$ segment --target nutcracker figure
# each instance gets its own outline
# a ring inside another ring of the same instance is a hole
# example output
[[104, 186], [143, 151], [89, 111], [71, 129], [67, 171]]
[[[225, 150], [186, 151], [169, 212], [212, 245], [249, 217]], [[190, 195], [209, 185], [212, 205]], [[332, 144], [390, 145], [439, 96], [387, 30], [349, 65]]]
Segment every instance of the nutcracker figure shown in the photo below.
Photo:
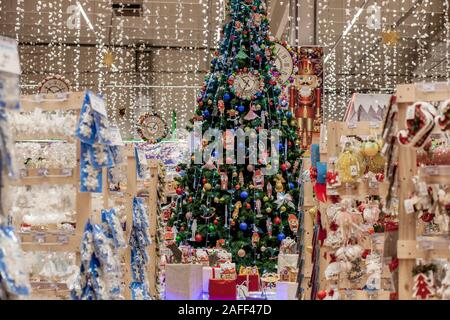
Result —
[[[295, 83], [290, 87], [289, 94], [290, 95], [289, 106], [290, 110], [296, 119], [298, 135], [303, 147], [306, 148], [312, 144], [313, 133], [318, 130], [317, 122], [321, 120], [321, 79], [317, 73], [321, 69], [321, 65], [318, 69], [312, 58], [307, 56], [303, 50], [299, 47], [298, 73], [295, 76]], [[313, 51], [314, 56], [314, 48]]]

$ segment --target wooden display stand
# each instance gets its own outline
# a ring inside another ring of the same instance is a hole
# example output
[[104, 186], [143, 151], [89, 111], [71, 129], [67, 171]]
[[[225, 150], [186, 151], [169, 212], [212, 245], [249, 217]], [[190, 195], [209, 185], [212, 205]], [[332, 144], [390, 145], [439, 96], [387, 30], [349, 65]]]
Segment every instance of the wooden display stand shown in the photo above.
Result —
[[[19, 232], [18, 235], [21, 240], [22, 250], [28, 251], [74, 252], [77, 253], [77, 261], [79, 261], [79, 249], [84, 227], [91, 214], [91, 193], [83, 193], [79, 191], [80, 173], [80, 142], [73, 136], [50, 135], [48, 136], [32, 136], [18, 135], [14, 137], [16, 142], [34, 141], [43, 142], [62, 141], [76, 143], [76, 167], [69, 171], [57, 168], [49, 168], [45, 170], [45, 175], [40, 169], [26, 169], [27, 175], [15, 180], [5, 182], [10, 186], [28, 186], [46, 184], [60, 185], [67, 184], [72, 184], [76, 186], [75, 206], [76, 218], [75, 232], [71, 233], [67, 233], [56, 230], [56, 226], [50, 225], [45, 229], [41, 230], [33, 230], [30, 232]], [[79, 115], [84, 101], [84, 92], [74, 92], [57, 95], [52, 94], [42, 95], [30, 95], [22, 96], [20, 100], [21, 107], [20, 111], [31, 112], [37, 108], [47, 112], [61, 110], [59, 111], [73, 112]], [[64, 285], [45, 282], [40, 282], [38, 287], [33, 287], [33, 293], [38, 296], [41, 294], [50, 294], [55, 297], [68, 296], [68, 288]]]
[[[157, 256], [156, 252], [157, 248], [156, 233], [158, 186], [158, 172], [159, 168], [157, 160], [149, 159], [148, 164], [150, 175], [150, 179], [148, 185], [144, 182], [144, 189], [148, 189], [148, 198], [147, 202], [149, 215], [150, 233], [152, 243], [148, 249], [149, 259], [148, 269], [149, 289], [151, 295], [155, 296], [157, 292], [156, 285], [156, 262]], [[124, 194], [126, 215], [126, 223], [125, 238], [128, 244], [131, 233], [133, 222], [133, 200], [139, 193], [139, 188], [140, 184], [137, 179], [136, 161], [135, 154], [135, 144], [129, 144], [126, 148], [126, 153], [127, 179], [126, 190]], [[131, 296], [130, 285], [132, 281], [131, 260], [131, 247], [127, 246], [123, 253], [122, 257], [124, 262], [124, 275], [123, 279], [124, 285], [124, 296], [126, 300], [130, 300]], [[108, 187], [106, 187], [104, 192], [103, 203], [104, 208], [109, 208], [109, 199], [114, 198], [113, 193], [110, 193]], [[106, 174], [104, 174], [104, 186], [108, 186], [107, 185]], [[114, 199], [116, 202], [120, 199]]]
[[[341, 137], [350, 136], [357, 136], [361, 137], [368, 136], [375, 136], [381, 133], [381, 123], [375, 122], [358, 122], [351, 126], [345, 122], [327, 122], [326, 133], [326, 141], [321, 141], [320, 151], [321, 161], [326, 162], [328, 167], [334, 163], [341, 152], [342, 144]], [[338, 195], [342, 198], [355, 198], [355, 194], [360, 201], [368, 195], [377, 195], [383, 197], [387, 194], [388, 186], [387, 182], [379, 183], [378, 188], [369, 188], [368, 182], [364, 180], [357, 184], [355, 188], [348, 188], [341, 186], [335, 188], [327, 189], [327, 195]], [[322, 246], [321, 250], [320, 277], [320, 289], [326, 288], [327, 282], [324, 276], [324, 271], [329, 263], [327, 260], [328, 252], [328, 248]], [[326, 213], [329, 203], [320, 203], [320, 210], [322, 213], [322, 224], [324, 228], [328, 229], [329, 223]], [[369, 298], [366, 292], [361, 290], [352, 290], [352, 299], [357, 300], [365, 300]], [[389, 300], [389, 292], [385, 290], [379, 290], [377, 295], [373, 298], [380, 300]], [[389, 271], [383, 267], [382, 279], [390, 279]], [[341, 287], [346, 287], [350, 285], [346, 280], [340, 278], [339, 283]], [[370, 247], [370, 243], [363, 243], [363, 247]], [[339, 290], [344, 292], [346, 290]]]
[[[433, 169], [434, 174], [426, 173], [426, 169], [418, 170], [416, 160], [416, 150], [405, 146], [399, 146], [399, 172], [398, 176], [399, 188], [399, 238], [397, 246], [397, 251], [399, 262], [399, 299], [404, 300], [412, 299], [413, 279], [412, 271], [415, 264], [415, 259], [420, 258], [450, 258], [450, 252], [447, 248], [443, 250], [421, 250], [416, 239], [416, 215], [406, 213], [404, 202], [414, 190], [414, 186], [411, 178], [419, 173], [421, 179], [429, 179], [430, 182], [450, 183], [450, 170], [446, 168]], [[398, 85], [397, 90], [398, 118], [398, 126], [400, 130], [405, 128], [405, 120], [407, 107], [418, 101], [436, 102], [445, 100], [450, 98], [450, 85], [442, 83], [434, 84], [412, 84]]]
[[[45, 176], [34, 175], [36, 170], [28, 170], [30, 175], [22, 178], [16, 181], [11, 181], [10, 185], [21, 185], [25, 186], [29, 185], [48, 184], [73, 184], [77, 186], [76, 197], [76, 226], [74, 235], [62, 235], [55, 232], [41, 237], [39, 242], [34, 241], [35, 235], [28, 233], [20, 233], [23, 251], [56, 251], [79, 252], [79, 247], [85, 224], [91, 213], [91, 197], [90, 193], [83, 193], [79, 191], [80, 172], [80, 142], [76, 139], [77, 166], [73, 169], [71, 176], [56, 174], [61, 169], [49, 169], [49, 175]], [[74, 111], [79, 115], [83, 104], [84, 96], [84, 92], [75, 92], [64, 95], [34, 95], [22, 96], [20, 101], [21, 105], [21, 111], [32, 111], [37, 108], [47, 111], [54, 111], [58, 110], [67, 111]], [[74, 136], [69, 136], [65, 137], [59, 136], [48, 136], [44, 137], [40, 136], [15, 136], [16, 142], [32, 140], [53, 140], [74, 141]]]

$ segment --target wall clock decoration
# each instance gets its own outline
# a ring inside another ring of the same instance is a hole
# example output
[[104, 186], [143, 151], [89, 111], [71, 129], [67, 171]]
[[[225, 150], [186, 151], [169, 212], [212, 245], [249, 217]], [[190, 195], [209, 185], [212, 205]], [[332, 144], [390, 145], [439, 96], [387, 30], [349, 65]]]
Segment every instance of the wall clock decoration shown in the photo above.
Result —
[[293, 74], [294, 70], [294, 59], [293, 54], [291, 54], [290, 48], [284, 45], [279, 43], [275, 43], [273, 50], [273, 59], [275, 68], [280, 72], [279, 82], [282, 84], [287, 83], [290, 78]]
[[70, 82], [62, 76], [58, 75], [53, 75], [55, 76], [49, 76], [47, 77], [39, 84], [38, 89], [38, 93], [45, 94], [50, 94], [48, 93], [54, 94], [68, 92], [70, 92], [71, 88]]
[[161, 117], [161, 116], [154, 112], [145, 112], [139, 116], [137, 124], [137, 131], [142, 139], [151, 143], [155, 143], [159, 142], [166, 137], [169, 131], [166, 123]]
[[233, 84], [235, 91], [236, 96], [243, 99], [251, 100], [258, 92], [263, 90], [264, 86], [264, 82], [257, 73], [239, 73], [235, 78], [234, 84]]

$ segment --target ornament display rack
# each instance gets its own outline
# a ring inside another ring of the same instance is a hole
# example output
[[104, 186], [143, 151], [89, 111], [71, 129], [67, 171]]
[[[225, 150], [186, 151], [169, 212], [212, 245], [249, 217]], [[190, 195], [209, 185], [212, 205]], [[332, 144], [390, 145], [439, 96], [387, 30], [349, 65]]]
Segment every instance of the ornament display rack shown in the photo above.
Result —
[[[25, 251], [60, 251], [75, 252], [79, 251], [79, 247], [85, 223], [91, 214], [91, 195], [88, 193], [81, 193], [77, 187], [76, 196], [76, 225], [75, 232], [70, 235], [58, 233], [54, 230], [24, 232], [20, 232], [22, 247]], [[10, 185], [17, 186], [21, 185], [25, 186], [45, 184], [72, 184], [78, 186], [80, 179], [80, 143], [74, 137], [68, 136], [64, 137], [60, 136], [21, 136], [19, 135], [15, 137], [15, 142], [32, 141], [41, 141], [46, 142], [59, 141], [76, 142], [76, 166], [72, 171], [71, 175], [62, 174], [61, 170], [49, 168], [47, 175], [39, 175], [39, 169], [26, 170], [28, 175], [17, 180], [10, 181]], [[46, 112], [57, 111], [71, 111], [76, 112], [79, 116], [84, 98], [84, 92], [74, 92], [62, 95], [29, 95], [21, 97], [21, 111], [32, 111], [38, 108]]]
[[[399, 236], [397, 244], [397, 251], [399, 263], [399, 286], [398, 291], [400, 300], [408, 300], [412, 299], [413, 291], [413, 276], [412, 271], [418, 258], [429, 259], [439, 258], [444, 259], [450, 259], [450, 241], [440, 241], [440, 245], [427, 245], [427, 250], [416, 237], [416, 225], [417, 217], [413, 214], [407, 214], [404, 201], [409, 198], [414, 189], [414, 185], [411, 177], [418, 175], [420, 179], [430, 183], [450, 183], [450, 166], [434, 166], [417, 168], [417, 151], [411, 147], [399, 146], [399, 172], [398, 176], [399, 188]], [[407, 108], [414, 103], [419, 101], [436, 102], [443, 101], [450, 98], [450, 84], [446, 83], [422, 83], [420, 84], [405, 84], [397, 86], [398, 124], [399, 129], [405, 129], [405, 120]]]
[[[12, 186], [28, 186], [45, 184], [54, 185], [71, 184], [77, 186], [75, 201], [76, 222], [74, 232], [69, 233], [58, 231], [55, 225], [50, 225], [43, 229], [35, 229], [28, 232], [19, 231], [23, 251], [64, 252], [75, 252], [77, 256], [77, 263], [79, 260], [79, 248], [85, 224], [91, 215], [91, 193], [81, 193], [78, 188], [80, 180], [80, 142], [73, 136], [49, 135], [51, 136], [30, 136], [18, 135], [14, 137], [16, 142], [47, 142], [62, 141], [76, 143], [76, 166], [71, 170], [71, 174], [67, 174], [64, 169], [48, 168], [44, 174], [38, 169], [26, 169], [26, 176], [22, 176], [16, 180], [11, 180], [7, 183]], [[47, 112], [58, 111], [75, 112], [78, 116], [83, 104], [84, 96], [84, 92], [71, 92], [63, 94], [29, 95], [21, 96], [20, 102], [21, 106], [20, 111], [32, 111], [38, 108]], [[39, 294], [43, 292], [48, 295], [53, 293], [56, 297], [68, 296], [68, 291], [67, 286], [57, 283], [38, 282], [33, 287], [33, 294]]]
[[[326, 127], [326, 141], [321, 141], [320, 152], [320, 160], [327, 163], [328, 168], [334, 165], [341, 151], [342, 145], [342, 137], [357, 136], [362, 137], [375, 136], [381, 133], [382, 122], [358, 122], [354, 124], [350, 124], [343, 122], [329, 121]], [[376, 195], [384, 198], [387, 194], [389, 186], [387, 181], [379, 183], [377, 188], [370, 188], [367, 179], [357, 183], [356, 187], [339, 186], [332, 188], [327, 188], [327, 195], [338, 195], [342, 198], [362, 199], [368, 195]], [[321, 290], [325, 289], [328, 282], [324, 276], [324, 272], [329, 262], [327, 261], [328, 251], [327, 247], [321, 247], [320, 280], [320, 286]], [[329, 229], [329, 224], [326, 213], [328, 207], [331, 202], [320, 203], [320, 210], [322, 214], [322, 223], [324, 228]], [[351, 299], [356, 300], [365, 300], [369, 299], [368, 294], [362, 290], [351, 290]], [[390, 296], [390, 291], [380, 289], [377, 294], [376, 299], [381, 300], [389, 300]], [[383, 265], [382, 281], [390, 281], [391, 277], [388, 266]], [[339, 279], [339, 287], [344, 288], [350, 287], [350, 282], [345, 279]], [[344, 289], [340, 289], [341, 293], [341, 297], [345, 297], [350, 291]], [[362, 243], [363, 248], [370, 248], [370, 243]]]
[[[115, 204], [120, 203], [125, 204], [126, 220], [125, 237], [127, 244], [131, 234], [133, 219], [133, 199], [137, 196], [149, 196], [147, 201], [150, 227], [150, 234], [152, 242], [149, 248], [149, 263], [148, 268], [149, 290], [152, 296], [157, 296], [157, 274], [156, 270], [157, 254], [157, 239], [156, 235], [157, 211], [158, 187], [158, 176], [159, 168], [158, 161], [151, 159], [147, 160], [149, 171], [149, 181], [138, 181], [137, 176], [135, 150], [135, 143], [126, 144], [126, 171], [127, 181], [126, 186], [123, 187], [124, 193], [118, 193], [110, 192], [108, 187], [106, 169], [103, 169], [103, 207], [107, 208], [111, 207], [111, 202]], [[131, 258], [131, 247], [127, 246], [122, 254], [123, 269], [124, 273], [123, 280], [125, 290], [124, 295], [126, 300], [131, 299], [131, 293], [129, 285], [132, 281]]]

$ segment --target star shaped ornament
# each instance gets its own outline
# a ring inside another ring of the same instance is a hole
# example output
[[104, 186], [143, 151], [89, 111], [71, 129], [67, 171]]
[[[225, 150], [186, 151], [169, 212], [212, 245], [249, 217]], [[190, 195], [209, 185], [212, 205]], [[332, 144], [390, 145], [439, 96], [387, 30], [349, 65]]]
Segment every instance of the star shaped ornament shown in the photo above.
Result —
[[109, 68], [111, 68], [115, 61], [115, 57], [113, 53], [111, 51], [107, 51], [104, 55], [103, 60], [103, 64]]
[[398, 44], [400, 37], [399, 33], [395, 31], [390, 30], [388, 31], [382, 32], [381, 37], [382, 35], [382, 42], [387, 45], [391, 46], [395, 46]]

